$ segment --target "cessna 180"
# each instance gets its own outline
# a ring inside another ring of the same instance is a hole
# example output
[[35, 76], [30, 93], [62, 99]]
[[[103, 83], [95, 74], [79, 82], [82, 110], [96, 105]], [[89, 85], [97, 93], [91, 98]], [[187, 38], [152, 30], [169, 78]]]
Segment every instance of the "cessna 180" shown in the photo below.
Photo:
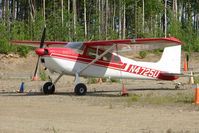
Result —
[[[173, 37], [163, 38], [135, 39], [115, 40], [94, 41], [84, 42], [68, 42], [48, 41], [44, 41], [45, 39], [46, 26], [45, 26], [42, 37], [41, 41], [9, 41], [19, 45], [33, 46], [40, 47], [34, 51], [38, 56], [38, 60], [36, 66], [34, 76], [35, 76], [37, 72], [38, 64], [40, 62], [48, 69], [52, 72], [55, 72], [60, 74], [54, 82], [46, 82], [43, 86], [43, 90], [44, 94], [53, 94], [55, 90], [55, 85], [62, 76], [66, 74], [75, 75], [77, 84], [74, 89], [75, 94], [80, 95], [84, 95], [87, 93], [87, 89], [86, 85], [80, 82], [79, 76], [90, 77], [118, 78], [122, 78], [129, 79], [134, 78], [139, 79], [162, 80], [173, 80], [178, 79], [180, 74], [181, 54], [181, 46], [182, 42], [177, 39]], [[157, 62], [145, 62], [135, 61], [118, 55], [118, 53], [123, 52], [133, 52], [156, 49], [158, 48], [164, 48], [164, 50], [161, 59]]]

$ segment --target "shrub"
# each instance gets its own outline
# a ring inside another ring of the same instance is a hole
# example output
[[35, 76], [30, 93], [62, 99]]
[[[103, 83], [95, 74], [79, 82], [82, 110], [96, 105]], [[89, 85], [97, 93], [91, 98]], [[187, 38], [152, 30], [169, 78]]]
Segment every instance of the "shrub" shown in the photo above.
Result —
[[41, 70], [40, 73], [40, 77], [42, 81], [46, 81], [47, 80], [47, 76], [45, 70]]
[[89, 78], [87, 82], [87, 84], [93, 84], [97, 83], [97, 79], [95, 78]]
[[102, 78], [102, 82], [106, 82], [108, 80], [106, 78]]
[[142, 59], [146, 57], [147, 56], [147, 52], [145, 51], [140, 51], [139, 54]]
[[199, 84], [199, 76], [195, 76], [197, 77], [194, 77], [194, 83]]
[[17, 52], [18, 52], [20, 56], [22, 56], [26, 57], [28, 53], [30, 50], [30, 48], [26, 46], [18, 46], [17, 48]]

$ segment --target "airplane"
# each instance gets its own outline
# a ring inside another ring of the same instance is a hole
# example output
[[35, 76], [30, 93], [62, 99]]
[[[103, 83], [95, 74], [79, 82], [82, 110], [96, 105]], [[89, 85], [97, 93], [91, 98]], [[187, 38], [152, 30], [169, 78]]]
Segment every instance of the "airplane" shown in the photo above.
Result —
[[[87, 86], [83, 83], [80, 82], [80, 76], [87, 77], [115, 78], [124, 79], [130, 79], [134, 78], [137, 79], [160, 80], [167, 80], [171, 81], [179, 78], [181, 74], [180, 70], [181, 58], [181, 46], [183, 43], [179, 40], [175, 38], [170, 36], [170, 34], [168, 38], [158, 38], [136, 39], [113, 40], [93, 41], [71, 42], [49, 41], [45, 41], [46, 26], [45, 25], [43, 32], [41, 41], [9, 41], [12, 43], [19, 45], [38, 47], [35, 51], [38, 56], [36, 67], [34, 73], [34, 78], [37, 72], [39, 61], [51, 72], [55, 72], [60, 74], [59, 75], [54, 82], [46, 82], [43, 86], [43, 94], [53, 94], [55, 91], [55, 86], [59, 79], [64, 75], [74, 75], [77, 83], [74, 89], [74, 93], [77, 95], [86, 95], [87, 91]], [[164, 48], [164, 50], [161, 59], [157, 62], [146, 62], [136, 61], [119, 55], [120, 52], [135, 52], [156, 49], [158, 48]]]

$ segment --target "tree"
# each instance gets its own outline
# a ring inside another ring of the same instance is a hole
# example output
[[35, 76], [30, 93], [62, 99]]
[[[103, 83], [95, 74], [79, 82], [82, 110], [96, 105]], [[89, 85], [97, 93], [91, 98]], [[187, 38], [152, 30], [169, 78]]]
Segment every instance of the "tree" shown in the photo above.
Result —
[[87, 37], [87, 17], [86, 14], [87, 16], [86, 9], [86, 0], [84, 0], [84, 34], [86, 39]]
[[76, 5], [76, 0], [73, 0], [73, 15], [74, 13], [73, 19], [74, 33], [75, 36], [77, 32], [76, 31], [77, 16], [77, 12]]

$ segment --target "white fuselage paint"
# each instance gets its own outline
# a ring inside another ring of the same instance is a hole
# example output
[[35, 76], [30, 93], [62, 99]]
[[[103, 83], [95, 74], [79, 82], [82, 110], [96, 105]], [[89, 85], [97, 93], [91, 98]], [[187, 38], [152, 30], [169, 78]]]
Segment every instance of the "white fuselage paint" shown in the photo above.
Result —
[[[179, 73], [180, 71], [180, 56], [181, 46], [174, 46], [172, 47], [168, 47], [168, 49], [165, 48], [165, 50], [162, 57], [160, 61], [155, 63], [149, 62], [140, 62], [136, 61], [120, 56], [121, 61], [124, 65], [126, 62], [126, 64], [125, 68], [121, 69], [122, 68], [114, 68], [102, 66], [94, 64], [90, 66], [82, 72], [81, 71], [80, 76], [93, 77], [117, 78], [123, 78], [150, 79], [157, 79], [157, 77], [160, 73], [161, 72], [172, 72]], [[77, 60], [70, 60], [63, 58], [55, 57], [51, 55], [49, 56], [42, 56], [44, 57], [41, 57], [45, 59], [45, 63], [44, 65], [50, 70], [59, 73], [61, 73], [73, 75], [80, 70], [85, 67], [88, 63], [80, 62], [75, 61]], [[178, 67], [174, 71], [172, 68], [174, 65]], [[170, 51], [173, 52], [171, 51], [175, 50], [175, 53], [172, 53], [173, 55], [169, 55], [167, 54], [171, 54]], [[176, 61], [176, 64], [175, 62], [171, 61]]]

